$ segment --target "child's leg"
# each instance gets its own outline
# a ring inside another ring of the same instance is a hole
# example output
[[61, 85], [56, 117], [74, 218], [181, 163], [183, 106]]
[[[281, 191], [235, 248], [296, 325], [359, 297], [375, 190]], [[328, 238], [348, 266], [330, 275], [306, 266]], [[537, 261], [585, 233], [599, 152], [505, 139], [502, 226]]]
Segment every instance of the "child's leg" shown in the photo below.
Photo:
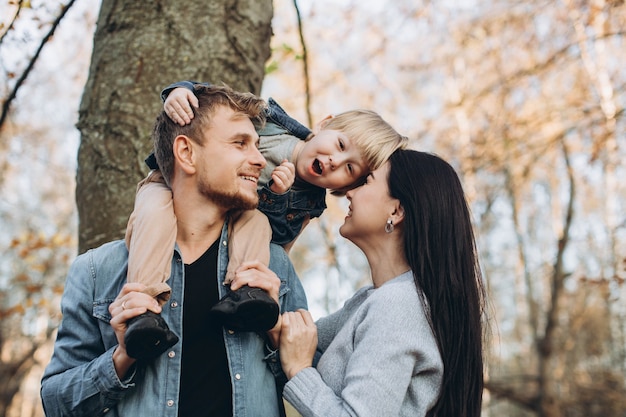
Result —
[[144, 292], [156, 298], [161, 305], [170, 298], [171, 288], [164, 282], [170, 277], [172, 254], [177, 233], [176, 220], [173, 208], [173, 201], [171, 191], [164, 182], [161, 173], [153, 170], [146, 179], [139, 183], [136, 196], [134, 210], [129, 219], [125, 238], [129, 253], [128, 269], [127, 278], [128, 282], [138, 282], [148, 286]]
[[263, 213], [257, 210], [248, 210], [242, 212], [236, 217], [233, 218], [230, 224], [229, 237], [229, 261], [226, 274], [225, 283], [230, 283], [234, 277], [235, 270], [245, 261], [252, 261], [257, 260], [266, 265], [269, 265], [270, 254], [269, 245], [272, 235], [271, 227], [267, 218]]

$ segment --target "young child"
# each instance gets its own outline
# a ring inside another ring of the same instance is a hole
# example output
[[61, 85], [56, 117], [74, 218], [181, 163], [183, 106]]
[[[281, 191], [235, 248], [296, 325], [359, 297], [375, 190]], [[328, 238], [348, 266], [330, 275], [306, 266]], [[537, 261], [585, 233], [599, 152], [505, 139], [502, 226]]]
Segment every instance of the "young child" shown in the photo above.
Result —
[[[397, 132], [377, 114], [368, 110], [354, 110], [327, 117], [317, 124], [312, 131], [289, 116], [271, 97], [268, 101], [265, 125], [257, 131], [261, 138], [259, 149], [268, 162], [258, 181], [259, 202], [258, 209], [239, 213], [229, 223], [232, 231], [229, 235], [229, 261], [225, 283], [229, 283], [243, 260], [258, 260], [266, 264], [270, 261], [266, 242], [270, 239], [288, 251], [309, 220], [320, 216], [326, 208], [325, 198], [328, 190], [339, 196], [357, 185], [373, 170], [378, 169], [396, 149], [406, 147], [408, 139]], [[152, 157], [147, 162], [152, 171], [138, 187], [134, 211], [129, 220], [126, 239], [129, 249], [128, 281], [147, 284], [146, 292], [163, 303], [169, 298], [169, 288], [165, 282], [169, 278], [171, 253], [176, 234], [176, 223], [172, 208], [171, 191], [163, 182]], [[221, 300], [213, 309], [230, 329], [249, 331], [267, 331], [275, 324], [278, 312], [262, 313], [267, 306], [263, 291], [251, 292], [244, 287]], [[173, 121], [182, 125], [190, 123], [194, 114], [192, 108], [197, 106], [197, 99], [193, 93], [195, 84], [209, 84], [184, 81], [169, 85], [161, 94], [166, 112]], [[146, 340], [142, 337], [132, 337], [133, 324], [129, 323], [126, 342], [129, 353], [129, 339]], [[248, 300], [247, 306], [239, 305], [242, 297]], [[140, 328], [150, 328], [144, 324]]]

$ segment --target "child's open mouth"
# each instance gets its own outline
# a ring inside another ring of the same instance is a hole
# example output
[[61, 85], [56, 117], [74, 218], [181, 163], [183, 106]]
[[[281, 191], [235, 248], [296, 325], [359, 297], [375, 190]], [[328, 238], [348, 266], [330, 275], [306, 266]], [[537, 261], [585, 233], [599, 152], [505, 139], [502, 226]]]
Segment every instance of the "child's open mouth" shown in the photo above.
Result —
[[316, 174], [321, 175], [322, 173], [322, 166], [319, 160], [317, 159], [315, 159], [312, 165], [313, 170]]

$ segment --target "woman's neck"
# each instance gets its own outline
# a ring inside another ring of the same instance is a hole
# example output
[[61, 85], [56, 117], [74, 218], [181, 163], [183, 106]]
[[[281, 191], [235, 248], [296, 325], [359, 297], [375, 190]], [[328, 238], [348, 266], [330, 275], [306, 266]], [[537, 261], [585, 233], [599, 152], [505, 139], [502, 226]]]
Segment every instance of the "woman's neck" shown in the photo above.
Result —
[[363, 250], [368, 260], [371, 272], [372, 280], [374, 287], [378, 288], [386, 282], [410, 270], [410, 267], [404, 255], [403, 249], [401, 245], [391, 244], [380, 244], [375, 248], [371, 248]]

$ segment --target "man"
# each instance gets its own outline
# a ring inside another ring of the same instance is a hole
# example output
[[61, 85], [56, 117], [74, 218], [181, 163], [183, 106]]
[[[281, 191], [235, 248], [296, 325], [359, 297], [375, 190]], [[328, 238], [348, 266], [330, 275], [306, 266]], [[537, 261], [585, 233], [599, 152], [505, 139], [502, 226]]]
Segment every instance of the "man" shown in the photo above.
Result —
[[[274, 377], [280, 374], [276, 353], [270, 350], [265, 335], [249, 332], [236, 332], [214, 325], [208, 310], [226, 291], [222, 284], [228, 260], [227, 237], [229, 215], [234, 212], [254, 208], [258, 202], [256, 182], [266, 162], [257, 149], [259, 138], [251, 120], [262, 119], [263, 101], [250, 94], [237, 93], [226, 87], [210, 86], [196, 90], [200, 105], [193, 123], [183, 127], [176, 125], [163, 112], [157, 120], [153, 135], [157, 160], [166, 181], [171, 187], [177, 224], [176, 246], [172, 252], [172, 272], [168, 283], [172, 290], [168, 303], [161, 307], [155, 299], [142, 292], [143, 284], [125, 283], [128, 254], [124, 241], [111, 242], [78, 257], [69, 272], [62, 303], [63, 320], [59, 328], [53, 356], [42, 378], [41, 396], [47, 416], [178, 416], [279, 416], [282, 412], [282, 401]], [[246, 285], [263, 289], [280, 304], [283, 312], [307, 307], [304, 291], [283, 248], [271, 245], [269, 269], [260, 262], [248, 262], [239, 269], [230, 288], [234, 290]], [[137, 361], [128, 355], [124, 342], [128, 320], [148, 311], [160, 314], [180, 340], [164, 354], [151, 361]]]

